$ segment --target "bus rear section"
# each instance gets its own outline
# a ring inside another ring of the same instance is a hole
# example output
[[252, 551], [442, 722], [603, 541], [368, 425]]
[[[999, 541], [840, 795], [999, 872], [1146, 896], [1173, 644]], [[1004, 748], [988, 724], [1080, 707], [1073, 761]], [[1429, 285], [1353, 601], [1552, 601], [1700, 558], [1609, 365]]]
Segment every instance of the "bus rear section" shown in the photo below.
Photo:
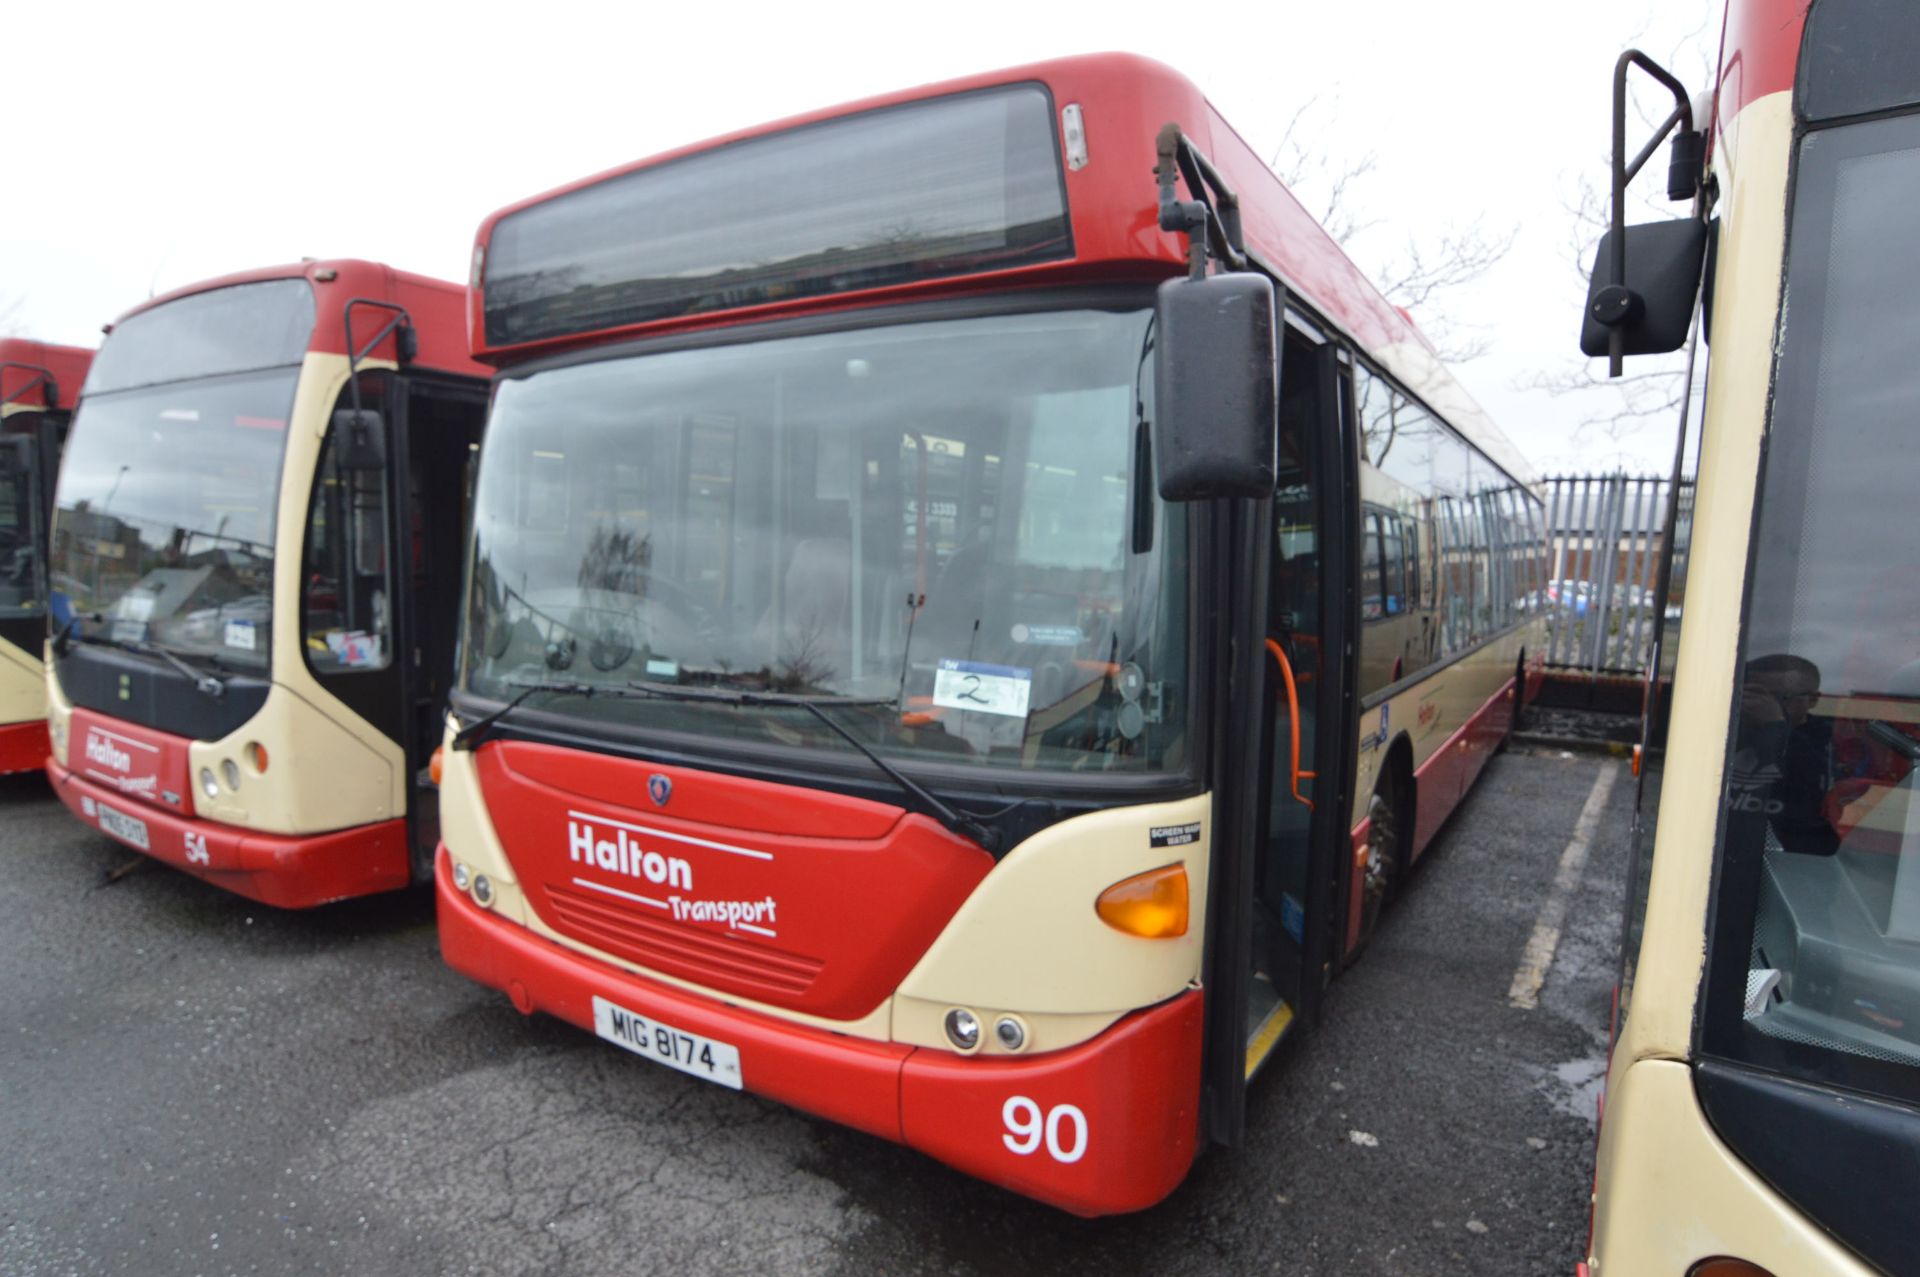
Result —
[[[1700, 321], [1711, 355], [1699, 433], [1677, 452], [1678, 479], [1697, 478], [1685, 562], [1684, 606], [1663, 767], [1643, 799], [1635, 856], [1653, 853], [1632, 906], [1599, 1151], [1589, 1274], [1766, 1275], [1920, 1273], [1920, 863], [1920, 577], [1897, 523], [1918, 481], [1911, 438], [1920, 385], [1911, 354], [1920, 272], [1904, 250], [1920, 183], [1920, 12], [1850, 0], [1732, 0], [1711, 117], [1683, 121], [1710, 135], [1712, 184], [1697, 188], [1696, 217], [1625, 228], [1626, 278], [1641, 317], [1614, 326], [1629, 357], [1682, 341], [1703, 256], [1711, 271]], [[1596, 268], [1596, 301], [1618, 281], [1607, 245]], [[1589, 353], [1605, 353], [1610, 334], [1590, 331]]]
[[[477, 237], [471, 326], [476, 357], [499, 367], [476, 490], [459, 674], [442, 753], [441, 945], [455, 969], [667, 1068], [776, 1099], [918, 1149], [964, 1171], [1085, 1216], [1144, 1209], [1173, 1191], [1203, 1146], [1242, 1138], [1247, 1079], [1317, 1015], [1326, 981], [1347, 956], [1365, 859], [1355, 860], [1356, 651], [1362, 573], [1355, 364], [1477, 416], [1403, 316], [1383, 301], [1190, 84], [1159, 64], [1110, 54], [986, 75], [770, 126], [585, 180], [489, 217]], [[1424, 762], [1512, 678], [1518, 630], [1489, 613], [1471, 645], [1485, 659], [1420, 726]], [[1467, 436], [1423, 416], [1462, 464], [1441, 492], [1470, 504]], [[1440, 572], [1416, 604], [1396, 571], [1393, 618], [1441, 605]], [[1435, 497], [1428, 468], [1403, 483], [1409, 525]], [[1468, 581], [1489, 541], [1448, 543]], [[1482, 453], [1513, 454], [1487, 422], [1471, 420]], [[1418, 692], [1408, 664], [1382, 696]], [[1451, 806], [1474, 760], [1458, 752]], [[1488, 459], [1488, 487], [1514, 487]]]
[[436, 796], [425, 774], [451, 668], [464, 495], [484, 413], [483, 371], [465, 357], [463, 288], [359, 261], [325, 261], [257, 271], [183, 289], [137, 308], [113, 325], [85, 385], [53, 504], [49, 777], [71, 811], [113, 839], [227, 889], [271, 905], [304, 907], [424, 881], [437, 833]]
[[16, 338], [0, 338], [0, 775], [42, 769], [47, 757], [45, 645], [48, 595], [47, 548], [54, 483], [69, 419], [94, 352]]

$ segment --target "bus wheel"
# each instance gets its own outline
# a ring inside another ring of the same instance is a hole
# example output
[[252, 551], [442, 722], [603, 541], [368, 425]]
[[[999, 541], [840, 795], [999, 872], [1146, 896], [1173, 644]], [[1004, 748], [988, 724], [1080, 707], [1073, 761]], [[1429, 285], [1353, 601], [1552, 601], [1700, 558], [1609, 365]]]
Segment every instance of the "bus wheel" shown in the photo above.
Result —
[[1363, 947], [1371, 940], [1385, 906], [1397, 889], [1403, 857], [1404, 833], [1404, 805], [1400, 800], [1397, 774], [1390, 769], [1379, 782], [1368, 807], [1369, 829], [1361, 888], [1362, 894], [1359, 946]]

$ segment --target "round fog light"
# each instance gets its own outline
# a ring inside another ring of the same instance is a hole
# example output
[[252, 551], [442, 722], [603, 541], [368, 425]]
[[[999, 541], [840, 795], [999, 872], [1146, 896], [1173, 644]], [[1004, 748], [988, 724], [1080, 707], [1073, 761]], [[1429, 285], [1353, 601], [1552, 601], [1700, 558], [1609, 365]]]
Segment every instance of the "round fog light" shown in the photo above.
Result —
[[1001, 1047], [1009, 1051], [1019, 1051], [1026, 1043], [1026, 1030], [1022, 1023], [1013, 1016], [1003, 1016], [996, 1022], [995, 1029], [996, 1037]]
[[241, 781], [241, 772], [235, 761], [230, 758], [222, 761], [222, 773], [229, 789], [237, 791]]
[[453, 866], [452, 873], [452, 880], [457, 889], [463, 892], [467, 891], [470, 885], [472, 876], [469, 869], [465, 864], [456, 861]]
[[491, 881], [483, 874], [477, 874], [473, 877], [472, 886], [472, 895], [476, 902], [483, 907], [490, 907], [494, 898], [494, 890]]
[[981, 1027], [976, 1017], [965, 1009], [957, 1008], [949, 1011], [945, 1019], [945, 1031], [951, 1042], [961, 1051], [971, 1051], [977, 1048], [980, 1042]]
[[202, 768], [200, 775], [200, 781], [203, 792], [207, 798], [216, 800], [219, 796], [219, 787], [213, 772], [210, 768]]

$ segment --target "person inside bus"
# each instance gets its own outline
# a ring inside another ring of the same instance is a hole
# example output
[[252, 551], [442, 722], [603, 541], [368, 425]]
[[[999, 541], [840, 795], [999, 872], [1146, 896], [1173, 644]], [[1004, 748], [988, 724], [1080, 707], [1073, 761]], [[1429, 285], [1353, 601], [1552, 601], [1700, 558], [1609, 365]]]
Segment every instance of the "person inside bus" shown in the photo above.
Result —
[[1825, 815], [1827, 794], [1834, 780], [1834, 750], [1831, 720], [1811, 713], [1819, 694], [1821, 673], [1812, 660], [1781, 652], [1747, 661], [1741, 695], [1738, 745], [1729, 780], [1736, 806], [1758, 799], [1782, 848], [1793, 853], [1831, 856], [1838, 847], [1839, 837]]

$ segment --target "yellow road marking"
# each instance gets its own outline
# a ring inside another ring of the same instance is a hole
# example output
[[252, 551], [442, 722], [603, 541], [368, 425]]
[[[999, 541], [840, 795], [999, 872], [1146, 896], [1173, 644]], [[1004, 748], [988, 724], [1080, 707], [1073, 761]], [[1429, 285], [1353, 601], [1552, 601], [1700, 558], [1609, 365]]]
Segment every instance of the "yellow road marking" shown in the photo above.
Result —
[[1561, 855], [1553, 886], [1536, 922], [1510, 986], [1509, 1001], [1514, 1007], [1531, 1010], [1538, 1006], [1538, 996], [1560, 940], [1562, 926], [1574, 891], [1578, 888], [1595, 829], [1620, 769], [1610, 764], [1599, 773], [1578, 818], [1572, 838]]

